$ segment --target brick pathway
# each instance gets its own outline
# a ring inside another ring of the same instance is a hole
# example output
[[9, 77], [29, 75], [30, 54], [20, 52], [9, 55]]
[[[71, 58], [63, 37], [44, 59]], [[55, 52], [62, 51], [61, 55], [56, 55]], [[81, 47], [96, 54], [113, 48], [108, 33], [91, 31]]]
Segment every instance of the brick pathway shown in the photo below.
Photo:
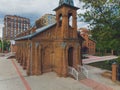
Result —
[[84, 79], [86, 80], [81, 80], [80, 82], [87, 86], [92, 88], [94, 90], [114, 90], [112, 88], [104, 85], [93, 80], [89, 79]]
[[18, 74], [23, 83], [26, 88], [26, 90], [31, 90], [31, 89], [28, 83], [23, 76], [18, 67], [14, 61], [13, 59], [12, 62], [16, 70], [16, 71]]

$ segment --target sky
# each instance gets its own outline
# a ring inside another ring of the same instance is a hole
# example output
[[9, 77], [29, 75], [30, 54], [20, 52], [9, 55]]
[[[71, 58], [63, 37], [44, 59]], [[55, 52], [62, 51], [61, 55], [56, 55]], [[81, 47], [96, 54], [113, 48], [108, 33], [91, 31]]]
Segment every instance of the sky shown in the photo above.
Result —
[[[59, 0], [0, 0], [0, 37], [2, 37], [2, 28], [4, 25], [4, 16], [7, 15], [16, 15], [28, 18], [30, 18], [31, 24], [32, 25], [34, 25], [34, 22], [38, 19], [43, 15], [48, 13], [53, 14], [54, 14], [56, 13], [52, 10], [54, 9], [58, 6], [59, 2]], [[87, 24], [83, 22], [78, 22], [78, 28], [83, 27], [87, 27], [88, 24]], [[79, 7], [80, 9], [82, 5], [79, 1], [80, 0], [74, 0], [74, 2], [75, 6]], [[86, 11], [84, 10], [79, 9], [78, 12], [79, 13], [83, 13]]]

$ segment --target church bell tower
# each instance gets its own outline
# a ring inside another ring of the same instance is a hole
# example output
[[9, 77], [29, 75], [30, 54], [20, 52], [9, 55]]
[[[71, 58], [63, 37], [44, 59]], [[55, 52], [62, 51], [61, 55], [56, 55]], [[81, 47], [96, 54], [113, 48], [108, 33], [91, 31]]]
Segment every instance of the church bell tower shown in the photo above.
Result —
[[77, 10], [80, 8], [75, 7], [74, 4], [73, 0], [60, 0], [59, 2], [59, 6], [53, 10], [56, 11], [56, 18], [57, 26], [57, 30], [61, 30], [61, 38], [66, 39], [76, 39], [77, 37]]

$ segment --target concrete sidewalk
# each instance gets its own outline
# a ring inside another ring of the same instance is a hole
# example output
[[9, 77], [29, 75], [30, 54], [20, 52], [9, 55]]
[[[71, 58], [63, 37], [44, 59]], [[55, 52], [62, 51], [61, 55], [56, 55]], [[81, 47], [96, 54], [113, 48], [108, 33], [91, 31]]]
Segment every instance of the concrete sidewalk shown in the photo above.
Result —
[[[65, 78], [63, 77], [59, 77], [55, 74], [57, 73], [51, 72], [47, 73], [42, 74], [44, 75], [34, 76], [24, 77], [27, 82], [29, 85], [31, 89], [32, 90], [91, 90], [93, 89], [89, 87], [70, 77]], [[15, 60], [14, 61], [20, 70], [23, 75], [24, 73], [24, 72]], [[28, 90], [30, 89], [25, 89]]]
[[11, 60], [6, 59], [2, 57], [2, 59], [0, 56], [0, 90], [26, 90], [22, 82], [21, 81], [21, 80], [15, 69], [15, 68], [12, 63]]
[[68, 78], [59, 77], [55, 74], [57, 73], [49, 72], [51, 73], [46, 73], [42, 75], [38, 76], [29, 76], [29, 77], [27, 76], [25, 71], [24, 71], [16, 60], [12, 60], [4, 58], [5, 57], [0, 57], [0, 90], [92, 90], [91, 88], [83, 84], [78, 81], [73, 79], [73, 78], [68, 77]]
[[[24, 71], [16, 60], [12, 60], [4, 58], [5, 57], [0, 57], [0, 90], [102, 90], [98, 88], [95, 89], [93, 86], [95, 86], [99, 84], [101, 85], [101, 84], [105, 87], [113, 88], [113, 90], [120, 90], [120, 86], [110, 80], [103, 77], [101, 75], [102, 72], [106, 70], [101, 70], [101, 69], [89, 66], [87, 66], [87, 67], [89, 71], [89, 79], [84, 80], [80, 81], [74, 80], [73, 78], [67, 77], [68, 78], [58, 77], [55, 72], [46, 73], [42, 75], [38, 76], [27, 76], [25, 71]], [[91, 85], [87, 84], [91, 82]], [[96, 83], [98, 84], [93, 84]]]
[[101, 75], [102, 73], [107, 71], [109, 70], [105, 70], [91, 66], [87, 65], [84, 66], [88, 69], [89, 75], [89, 79], [85, 80], [83, 80], [80, 82], [85, 84], [85, 85], [93, 88], [93, 90], [120, 90], [120, 85], [114, 82], [110, 79], [106, 78]]

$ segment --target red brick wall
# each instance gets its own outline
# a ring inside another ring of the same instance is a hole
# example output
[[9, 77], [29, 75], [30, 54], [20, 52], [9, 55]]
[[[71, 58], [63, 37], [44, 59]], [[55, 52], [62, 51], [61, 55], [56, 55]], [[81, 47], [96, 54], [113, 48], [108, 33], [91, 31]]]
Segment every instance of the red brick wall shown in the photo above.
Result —
[[10, 48], [11, 48], [11, 52], [16, 52], [17, 48], [17, 46], [15, 45], [11, 45]]
[[86, 29], [81, 28], [80, 31], [81, 29], [81, 34], [80, 32], [81, 35], [85, 40], [82, 45], [82, 48], [87, 47], [88, 49], [87, 53], [91, 55], [94, 55], [96, 50], [95, 51], [96, 46], [96, 42], [91, 39], [90, 39], [89, 35], [89, 31]]

